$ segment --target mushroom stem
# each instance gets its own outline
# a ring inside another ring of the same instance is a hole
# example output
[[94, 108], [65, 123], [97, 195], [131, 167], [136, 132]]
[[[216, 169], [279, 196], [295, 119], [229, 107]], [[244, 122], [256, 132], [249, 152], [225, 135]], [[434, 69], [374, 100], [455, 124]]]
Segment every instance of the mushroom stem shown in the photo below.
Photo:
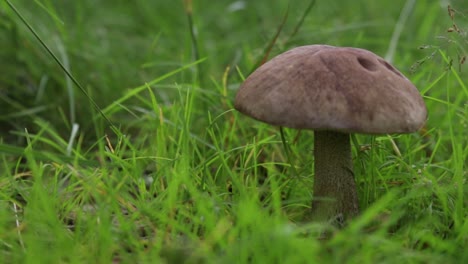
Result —
[[314, 131], [314, 146], [315, 170], [312, 209], [312, 215], [315, 220], [320, 221], [328, 221], [341, 223], [359, 213], [356, 185], [354, 179], [353, 166], [351, 156], [351, 149], [349, 135], [344, 133], [329, 131]]

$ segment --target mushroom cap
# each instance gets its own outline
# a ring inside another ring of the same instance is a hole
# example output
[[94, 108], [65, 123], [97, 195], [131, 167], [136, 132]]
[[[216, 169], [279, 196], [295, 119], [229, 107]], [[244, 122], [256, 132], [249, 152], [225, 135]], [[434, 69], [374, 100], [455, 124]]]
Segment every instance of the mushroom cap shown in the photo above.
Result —
[[241, 86], [235, 98], [235, 109], [255, 119], [274, 125], [301, 129], [328, 130], [350, 133], [382, 134], [387, 133], [407, 133], [416, 131], [424, 125], [427, 117], [427, 112], [424, 102], [417, 89], [407, 78], [385, 60], [373, 53], [363, 49], [347, 47], [336, 47], [324, 45], [310, 45], [295, 48], [279, 55], [262, 65], [249, 76]]

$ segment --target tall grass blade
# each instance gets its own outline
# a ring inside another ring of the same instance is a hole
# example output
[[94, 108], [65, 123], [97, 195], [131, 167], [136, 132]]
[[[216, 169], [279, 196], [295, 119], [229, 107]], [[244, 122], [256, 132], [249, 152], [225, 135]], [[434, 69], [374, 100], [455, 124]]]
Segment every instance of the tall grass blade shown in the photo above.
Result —
[[[188, 25], [188, 29], [190, 34], [194, 59], [197, 62], [200, 58], [199, 46], [198, 43], [196, 33], [195, 25], [193, 21], [193, 9], [192, 0], [185, 0], [184, 2], [186, 15], [187, 17]], [[203, 79], [201, 64], [197, 64], [197, 70], [198, 82], [202, 83], [202, 77]]]
[[289, 37], [287, 42], [289, 42], [299, 31], [303, 24], [303, 23], [314, 5], [315, 5], [316, 1], [314, 0], [312, 0], [306, 8], [303, 13], [301, 17], [297, 23], [293, 31]]
[[96, 102], [88, 93], [78, 81], [58, 58], [42, 39], [30, 24], [21, 14], [9, 0], [5, 0], [9, 6], [25, 25], [29, 30], [46, 50], [49, 54], [66, 74], [81, 91], [85, 95], [95, 108], [102, 116], [106, 121], [113, 129], [114, 131], [118, 131], [118, 130], [111, 121], [102, 111], [99, 106]]
[[252, 72], [267, 61], [271, 52], [271, 51], [275, 44], [280, 34], [281, 33], [286, 22], [289, 14], [289, 4], [288, 7], [284, 15], [282, 20], [277, 29], [276, 33], [271, 40], [266, 48], [263, 53], [265, 55], [259, 60], [258, 60], [251, 71]]

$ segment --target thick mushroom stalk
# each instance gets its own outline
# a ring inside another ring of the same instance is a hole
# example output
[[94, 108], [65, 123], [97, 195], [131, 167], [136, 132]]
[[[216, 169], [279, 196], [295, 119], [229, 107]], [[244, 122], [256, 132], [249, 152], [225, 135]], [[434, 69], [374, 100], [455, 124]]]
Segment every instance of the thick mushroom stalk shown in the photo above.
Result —
[[315, 170], [312, 209], [312, 214], [313, 220], [322, 221], [332, 221], [338, 224], [357, 215], [359, 211], [358, 206], [358, 200], [355, 183], [351, 153], [349, 134], [331, 131], [314, 131], [314, 144]]

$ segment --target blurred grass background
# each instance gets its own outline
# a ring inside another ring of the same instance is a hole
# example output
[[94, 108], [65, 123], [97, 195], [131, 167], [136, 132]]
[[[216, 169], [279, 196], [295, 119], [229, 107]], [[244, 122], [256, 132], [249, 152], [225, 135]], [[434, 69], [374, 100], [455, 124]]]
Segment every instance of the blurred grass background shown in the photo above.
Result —
[[[125, 90], [141, 84], [194, 60], [183, 1], [138, 1], [130, 5], [125, 1], [102, 2], [84, 1], [74, 4], [57, 1], [17, 1], [18, 8], [34, 26], [38, 33], [63, 61], [68, 61], [71, 70], [103, 107], [120, 97]], [[332, 45], [355, 46], [371, 50], [384, 57], [405, 1], [386, 2], [359, 1], [355, 2], [333, 1], [326, 3], [317, 1], [299, 32], [292, 39], [288, 38], [307, 4], [297, 1], [278, 1], [268, 5], [263, 2], [223, 1], [210, 2], [193, 1], [193, 11], [200, 56], [208, 59], [202, 65], [203, 77], [201, 89], [207, 93], [211, 92], [212, 79], [220, 80], [225, 68], [230, 65], [230, 80], [233, 86], [238, 82], [235, 66], [248, 74], [276, 31], [289, 4], [289, 18], [273, 50], [272, 55], [298, 45], [325, 43]], [[30, 121], [32, 108], [35, 114], [47, 113], [47, 119], [58, 125], [70, 128], [70, 115], [76, 116], [78, 122], [87, 128], [95, 124], [84, 121], [93, 115], [86, 98], [72, 88], [65, 75], [34, 38], [3, 3], [2, 14], [2, 61], [9, 62], [2, 64], [2, 92], [7, 94], [3, 101], [7, 109], [2, 115], [7, 123], [12, 111], [17, 116], [26, 108], [30, 111], [19, 119], [23, 122]], [[439, 39], [451, 25], [445, 2], [435, 1], [420, 1], [415, 5], [402, 32], [395, 58], [395, 64], [405, 73], [409, 73], [410, 66], [429, 53], [418, 49], [420, 45], [432, 45], [450, 50], [452, 58], [457, 59], [456, 48], [446, 39]], [[183, 72], [165, 83], [192, 82], [194, 77], [189, 73]], [[167, 103], [173, 98], [170, 89], [160, 89]], [[69, 90], [73, 90], [75, 101], [70, 103]], [[464, 15], [458, 15], [457, 19], [464, 23]], [[70, 113], [70, 104], [74, 105], [75, 113]], [[214, 104], [207, 104], [210, 110]]]
[[[464, 250], [468, 244], [467, 201], [466, 197], [468, 109], [467, 71], [464, 61], [468, 47], [468, 5], [466, 1], [316, 1], [297, 33], [293, 33], [309, 1], [122, 1], [93, 1], [17, 0], [15, 6], [117, 127], [120, 133], [114, 133], [85, 96], [68, 78], [5, 2], [0, 2], [0, 150], [2, 177], [0, 184], [4, 213], [0, 221], [0, 250], [8, 262], [158, 262], [180, 263], [184, 261], [206, 263], [303, 263], [384, 262], [463, 263], [468, 257]], [[387, 137], [359, 136], [354, 152], [357, 179], [363, 215], [344, 230], [336, 231], [332, 239], [323, 242], [315, 235], [325, 227], [300, 221], [310, 205], [313, 164], [311, 133], [286, 130], [300, 178], [291, 178], [277, 130], [236, 113], [232, 109], [234, 95], [239, 85], [263, 57], [286, 13], [288, 18], [270, 53], [271, 57], [295, 46], [320, 43], [365, 48], [385, 57], [413, 81], [424, 96], [430, 114], [425, 131], [407, 136], [395, 136], [401, 155], [396, 154]], [[392, 54], [392, 36], [400, 23], [401, 31]], [[196, 48], [191, 35], [187, 14], [192, 14]], [[187, 69], [179, 70], [200, 58], [205, 60]], [[73, 137], [73, 124], [80, 126], [77, 135]], [[453, 8], [451, 19], [447, 8]]]

